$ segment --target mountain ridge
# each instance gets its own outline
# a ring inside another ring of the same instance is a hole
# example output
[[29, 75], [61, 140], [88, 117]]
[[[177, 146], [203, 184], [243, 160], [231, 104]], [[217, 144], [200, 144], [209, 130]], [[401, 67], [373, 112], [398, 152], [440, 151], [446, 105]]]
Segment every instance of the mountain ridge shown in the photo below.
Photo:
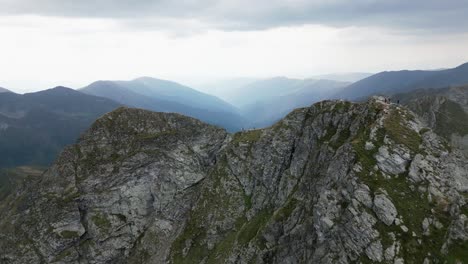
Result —
[[347, 85], [347, 82], [340, 82], [329, 80], [321, 80], [308, 79], [304, 80], [300, 80], [296, 85], [289, 87], [289, 91], [285, 92], [281, 95], [272, 95], [267, 98], [262, 98], [254, 103], [245, 106], [240, 111], [251, 119], [250, 126], [257, 127], [268, 127], [287, 115], [288, 113], [297, 108], [309, 106], [321, 100], [330, 99], [334, 92], [341, 89]]
[[457, 86], [435, 89], [418, 89], [408, 93], [393, 95], [393, 101], [399, 101], [405, 105], [419, 116], [425, 123], [429, 127], [449, 141], [454, 148], [458, 148], [464, 152], [468, 158], [468, 85], [464, 86]]
[[310, 107], [297, 109], [269, 128], [228, 134], [224, 130], [178, 114], [158, 113], [137, 109], [120, 108], [98, 119], [76, 144], [65, 149], [52, 167], [29, 188], [19, 190], [0, 202], [1, 259], [9, 263], [63, 262], [188, 263], [285, 263], [347, 263], [362, 262], [421, 263], [425, 261], [460, 261], [466, 258], [468, 235], [468, 211], [465, 195], [468, 190], [468, 166], [456, 151], [449, 150], [443, 140], [422, 124], [414, 114], [402, 106], [386, 103], [383, 98], [375, 98], [368, 102], [322, 101]]
[[368, 96], [379, 94], [384, 95], [391, 95], [410, 91], [423, 88], [442, 88], [451, 85], [463, 85], [468, 83], [468, 63], [464, 63], [454, 68], [435, 71], [414, 70], [388, 71], [381, 72], [359, 81], [352, 84], [336, 94], [337, 98], [355, 99], [364, 98]]
[[182, 114], [195, 117], [212, 124], [224, 127], [231, 131], [235, 131], [240, 130], [244, 122], [243, 117], [239, 114], [237, 109], [231, 105], [214, 96], [203, 93], [186, 86], [181, 85], [175, 82], [162, 80], [148, 77], [143, 77], [128, 81], [98, 81], [78, 90], [85, 93], [108, 98], [129, 106], [142, 108], [154, 111], [183, 113]]
[[11, 91], [5, 88], [1, 87], [0, 88], [0, 93], [10, 92], [11, 94]]
[[64, 146], [74, 143], [81, 132], [85, 131], [94, 120], [100, 116], [117, 108], [120, 104], [104, 98], [84, 94], [69, 88], [61, 87], [54, 88], [34, 93], [21, 94], [9, 93], [0, 93], [0, 167], [12, 167], [22, 165], [49, 165]]

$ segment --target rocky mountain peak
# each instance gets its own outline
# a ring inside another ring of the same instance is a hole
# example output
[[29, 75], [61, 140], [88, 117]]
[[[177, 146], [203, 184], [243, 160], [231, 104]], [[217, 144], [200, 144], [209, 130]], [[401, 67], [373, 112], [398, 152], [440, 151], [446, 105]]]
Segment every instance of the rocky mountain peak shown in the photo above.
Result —
[[466, 197], [468, 190], [468, 166], [464, 157], [428, 128], [411, 111], [401, 106], [387, 103], [382, 98], [376, 97], [365, 103], [352, 103], [344, 101], [325, 101], [292, 112], [282, 120], [267, 129], [245, 131], [230, 135], [223, 130], [177, 114], [155, 113], [138, 109], [120, 108], [100, 118], [80, 139], [78, 143], [68, 148], [38, 182], [0, 202], [0, 237], [0, 259], [7, 263], [319, 263], [413, 263], [462, 262], [467, 256], [468, 227]]

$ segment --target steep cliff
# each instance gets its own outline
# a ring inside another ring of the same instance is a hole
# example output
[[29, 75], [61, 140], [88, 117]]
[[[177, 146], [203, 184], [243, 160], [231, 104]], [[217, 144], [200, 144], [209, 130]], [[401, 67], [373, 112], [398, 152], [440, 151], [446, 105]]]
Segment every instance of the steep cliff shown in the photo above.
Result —
[[9, 196], [0, 203], [0, 263], [326, 263], [457, 263], [468, 259], [468, 208], [466, 204], [468, 189], [468, 165], [464, 156], [449, 147], [445, 140], [427, 128], [407, 109], [374, 98], [366, 103], [356, 104], [340, 101], [327, 101], [294, 111], [281, 121], [267, 129], [246, 131], [231, 135], [220, 129], [180, 115], [121, 108], [99, 119], [75, 145], [67, 148], [56, 162], [41, 178]]

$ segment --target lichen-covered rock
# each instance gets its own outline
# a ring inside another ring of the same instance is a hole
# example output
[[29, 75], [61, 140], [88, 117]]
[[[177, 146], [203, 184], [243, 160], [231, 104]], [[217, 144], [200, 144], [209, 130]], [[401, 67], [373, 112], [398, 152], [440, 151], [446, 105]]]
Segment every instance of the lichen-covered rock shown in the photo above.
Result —
[[381, 241], [377, 240], [373, 242], [366, 248], [366, 254], [369, 259], [375, 262], [381, 262], [383, 258], [383, 251]]
[[377, 98], [365, 103], [356, 104], [340, 101], [324, 101], [307, 108], [297, 109], [270, 128], [246, 131], [230, 135], [222, 130], [176, 114], [165, 114], [122, 108], [103, 117], [95, 123], [76, 145], [69, 147], [41, 179], [18, 191], [0, 203], [0, 263], [320, 263], [415, 263], [465, 260], [468, 237], [466, 197], [468, 170], [464, 156], [449, 149], [445, 141], [429, 130], [422, 132], [423, 126], [411, 112], [399, 106], [388, 104]]
[[397, 211], [395, 207], [389, 198], [384, 194], [378, 194], [374, 196], [373, 209], [378, 218], [387, 225], [392, 225], [397, 215]]
[[379, 151], [375, 157], [377, 161], [377, 163], [379, 167], [383, 172], [394, 175], [397, 175], [405, 172], [408, 162], [408, 160], [404, 158], [397, 153], [391, 153], [389, 152], [389, 148], [387, 146], [383, 146], [381, 147], [380, 147]]

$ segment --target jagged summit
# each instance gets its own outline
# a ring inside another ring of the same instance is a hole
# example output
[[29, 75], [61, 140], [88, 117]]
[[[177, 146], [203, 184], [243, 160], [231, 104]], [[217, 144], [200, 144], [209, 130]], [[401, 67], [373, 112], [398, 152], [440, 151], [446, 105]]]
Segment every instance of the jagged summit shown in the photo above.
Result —
[[153, 112], [148, 110], [125, 107], [120, 107], [115, 110], [97, 119], [85, 135], [88, 137], [94, 137], [100, 133], [104, 132], [111, 136], [118, 136], [124, 133], [128, 136], [150, 135], [169, 131], [173, 131], [179, 133], [191, 131], [193, 135], [198, 130], [222, 130], [222, 129], [207, 124], [194, 118], [189, 117], [176, 113], [171, 113]]
[[155, 113], [136, 109], [120, 108], [99, 119], [83, 136], [78, 143], [65, 150], [52, 168], [45, 173], [41, 181], [0, 202], [0, 249], [0, 259], [7, 263], [65, 262], [70, 263], [339, 263], [422, 263], [453, 262], [466, 260], [468, 229], [466, 195], [468, 180], [466, 160], [448, 147], [444, 140], [425, 127], [412, 112], [401, 106], [374, 98], [366, 103], [352, 103], [345, 101], [325, 101], [306, 108], [297, 109], [269, 128], [228, 134], [223, 130], [177, 114]]

